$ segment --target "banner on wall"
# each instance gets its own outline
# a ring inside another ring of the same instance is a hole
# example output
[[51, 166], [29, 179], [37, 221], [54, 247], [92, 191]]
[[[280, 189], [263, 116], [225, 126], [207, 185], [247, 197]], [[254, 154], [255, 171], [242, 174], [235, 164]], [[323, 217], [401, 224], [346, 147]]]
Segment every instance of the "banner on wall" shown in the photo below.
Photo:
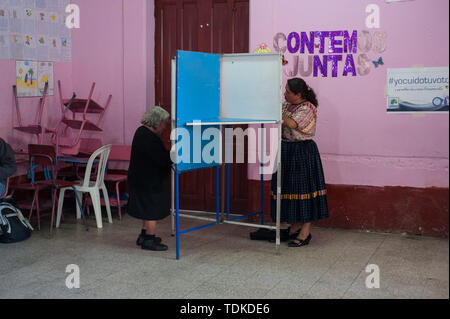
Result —
[[335, 30], [333, 31], [313, 31], [307, 32], [303, 31], [299, 32], [294, 31], [287, 34], [280, 32], [275, 35], [273, 39], [273, 44], [274, 50], [283, 54], [283, 64], [285, 73], [289, 77], [301, 76], [302, 77], [329, 77], [333, 78], [342, 77], [351, 77], [368, 75], [373, 70], [380, 70], [384, 63], [382, 55], [385, 51], [387, 47], [387, 32], [380, 30], [371, 31], [365, 30]]
[[387, 69], [387, 112], [391, 113], [396, 112], [449, 112], [449, 67], [433, 67], [431, 68], [393, 68]]
[[49, 85], [47, 95], [53, 95], [54, 88], [53, 71], [53, 62], [22, 61], [16, 61], [16, 77], [17, 97], [31, 97], [42, 96], [44, 91], [45, 84], [47, 81]]

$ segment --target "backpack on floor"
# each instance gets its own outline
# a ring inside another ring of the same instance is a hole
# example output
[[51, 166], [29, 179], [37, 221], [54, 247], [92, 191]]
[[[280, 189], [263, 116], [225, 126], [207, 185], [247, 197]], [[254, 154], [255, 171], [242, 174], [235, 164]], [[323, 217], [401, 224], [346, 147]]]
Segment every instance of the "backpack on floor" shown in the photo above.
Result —
[[19, 242], [25, 240], [30, 237], [33, 229], [29, 222], [22, 214], [20, 210], [12, 199], [13, 198], [8, 197], [0, 200], [0, 243], [12, 243]]

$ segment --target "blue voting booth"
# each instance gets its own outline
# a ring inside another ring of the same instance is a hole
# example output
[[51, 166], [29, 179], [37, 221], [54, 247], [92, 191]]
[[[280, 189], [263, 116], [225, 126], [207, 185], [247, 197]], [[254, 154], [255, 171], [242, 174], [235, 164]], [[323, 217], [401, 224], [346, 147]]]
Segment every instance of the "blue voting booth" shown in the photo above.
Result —
[[[250, 54], [213, 54], [197, 52], [179, 51], [172, 62], [172, 149], [174, 153], [175, 163], [172, 178], [172, 223], [176, 237], [176, 258], [180, 259], [180, 239], [182, 234], [223, 223], [228, 223], [254, 227], [276, 229], [276, 249], [279, 247], [280, 208], [281, 174], [278, 174], [277, 201], [277, 217], [276, 226], [263, 225], [263, 177], [261, 173], [261, 206], [260, 211], [231, 218], [229, 208], [229, 163], [224, 164], [225, 149], [231, 143], [224, 143], [222, 137], [224, 127], [243, 124], [256, 124], [262, 127], [266, 124], [276, 124], [278, 128], [278, 151], [281, 147], [281, 105], [282, 101], [281, 72], [282, 62], [280, 53]], [[216, 212], [203, 212], [216, 215], [214, 219], [185, 214], [179, 206], [179, 176], [186, 171], [216, 167]], [[221, 216], [220, 207], [219, 167], [226, 164], [226, 212], [226, 216]], [[180, 230], [180, 216], [210, 221], [207, 224], [190, 229]], [[261, 224], [245, 223], [236, 221], [254, 215], [260, 215]], [[276, 164], [277, 170], [281, 167], [280, 156], [277, 156]], [[260, 145], [264, 147], [264, 141]]]

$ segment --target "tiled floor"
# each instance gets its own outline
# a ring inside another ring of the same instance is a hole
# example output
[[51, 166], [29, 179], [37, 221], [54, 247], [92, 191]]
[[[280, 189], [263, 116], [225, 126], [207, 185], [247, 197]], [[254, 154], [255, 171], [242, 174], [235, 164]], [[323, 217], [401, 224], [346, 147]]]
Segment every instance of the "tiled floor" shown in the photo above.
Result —
[[[141, 222], [125, 214], [122, 222], [115, 218], [113, 225], [105, 222], [102, 230], [95, 229], [95, 219], [89, 219], [90, 229], [87, 233], [82, 222], [68, 216], [51, 237], [48, 230], [49, 221], [43, 220], [43, 230], [34, 232], [31, 238], [24, 242], [0, 246], [0, 298], [209, 298], [273, 298], [277, 299], [306, 298], [449, 298], [449, 239], [407, 236], [399, 234], [371, 233], [337, 229], [313, 228], [311, 245], [299, 248], [290, 248], [283, 242], [277, 254], [273, 243], [249, 240], [249, 233], [255, 228], [224, 224], [189, 233], [181, 237], [181, 260], [175, 259], [175, 238], [171, 236], [170, 217], [160, 223], [157, 233], [170, 248], [165, 252], [143, 251], [135, 243]], [[66, 285], [66, 266], [74, 263], [80, 268], [80, 288], [68, 289]], [[371, 273], [365, 271], [368, 264], [378, 265], [380, 276], [380, 288], [366, 288], [366, 279]], [[182, 229], [202, 225], [202, 221], [182, 219]]]

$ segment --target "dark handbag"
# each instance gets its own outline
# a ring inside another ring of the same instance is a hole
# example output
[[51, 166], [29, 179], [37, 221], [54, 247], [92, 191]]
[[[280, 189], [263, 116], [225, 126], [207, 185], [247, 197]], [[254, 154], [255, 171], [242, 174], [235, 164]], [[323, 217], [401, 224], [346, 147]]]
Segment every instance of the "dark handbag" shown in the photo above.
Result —
[[[276, 239], [276, 231], [271, 229], [261, 228], [260, 227], [257, 231], [253, 232], [250, 233], [250, 239], [253, 240], [258, 240], [275, 241]], [[289, 229], [280, 229], [280, 241], [284, 242], [289, 240]]]
[[0, 199], [0, 243], [14, 243], [22, 241], [28, 239], [31, 235], [33, 229], [28, 220], [24, 217], [14, 201], [10, 198]]

